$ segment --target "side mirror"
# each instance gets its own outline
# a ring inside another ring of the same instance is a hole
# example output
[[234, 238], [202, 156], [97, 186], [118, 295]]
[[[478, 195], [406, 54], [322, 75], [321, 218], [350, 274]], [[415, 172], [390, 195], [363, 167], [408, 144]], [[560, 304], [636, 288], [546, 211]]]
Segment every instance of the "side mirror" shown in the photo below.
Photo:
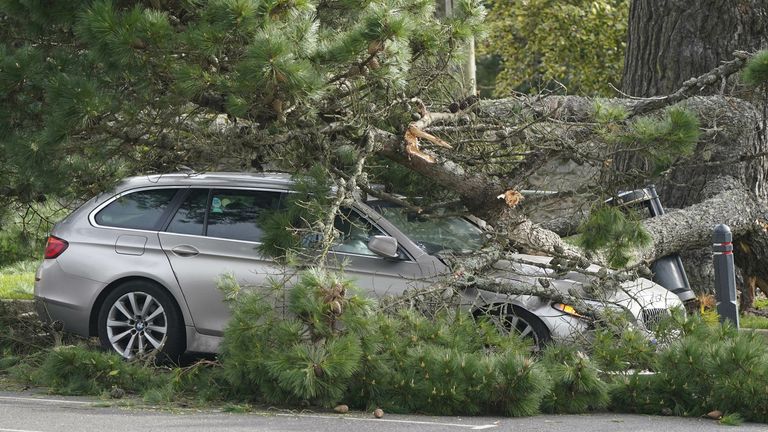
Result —
[[398, 241], [393, 237], [381, 235], [375, 235], [370, 238], [368, 242], [368, 248], [377, 255], [388, 258], [397, 258], [399, 255], [397, 250], [398, 248]]

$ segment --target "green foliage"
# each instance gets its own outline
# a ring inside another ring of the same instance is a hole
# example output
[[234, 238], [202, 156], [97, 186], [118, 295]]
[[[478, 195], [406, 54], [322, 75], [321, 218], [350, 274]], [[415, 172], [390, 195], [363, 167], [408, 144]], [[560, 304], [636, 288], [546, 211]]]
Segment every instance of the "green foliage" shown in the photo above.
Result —
[[602, 124], [622, 122], [628, 117], [629, 113], [625, 107], [608, 103], [602, 103], [597, 100], [594, 104], [594, 110], [593, 115], [596, 121]]
[[768, 329], [768, 318], [762, 316], [747, 314], [742, 314], [739, 319], [740, 327], [746, 328], [759, 329]]
[[748, 85], [757, 86], [762, 85], [768, 82], [768, 51], [760, 51], [751, 58], [750, 58], [742, 72], [742, 78]]
[[685, 323], [683, 337], [658, 354], [656, 375], [632, 376], [620, 381], [612, 391], [612, 404], [615, 409], [659, 414], [664, 407], [679, 415], [700, 416], [714, 409], [730, 413], [740, 413], [749, 421], [768, 422], [768, 397], [763, 390], [768, 379], [768, 346], [763, 337], [754, 333], [740, 332], [731, 326], [709, 325], [694, 317]]
[[[16, 204], [9, 205], [0, 211], [0, 267], [8, 266], [20, 261], [36, 260], [41, 259], [47, 235], [55, 221], [64, 215], [64, 210], [51, 202], [44, 203]], [[10, 269], [12, 273], [24, 273], [24, 271]], [[0, 274], [8, 274], [1, 270]]]
[[511, 416], [526, 416], [538, 414], [543, 397], [548, 393], [550, 383], [546, 371], [530, 357], [510, 351], [501, 354], [495, 363], [491, 366], [498, 371], [497, 381], [492, 382], [493, 387], [488, 402], [497, 406], [501, 413]]
[[319, 243], [320, 230], [317, 223], [325, 220], [330, 208], [332, 197], [331, 193], [333, 185], [327, 172], [321, 165], [315, 164], [306, 174], [293, 176], [295, 193], [289, 194], [280, 208], [272, 211], [265, 212], [262, 221], [264, 233], [260, 249], [264, 254], [284, 260], [301, 253], [303, 249]]
[[[367, 126], [395, 131], [410, 110], [395, 101], [423, 94], [436, 84], [435, 76], [446, 75], [463, 41], [483, 30], [484, 9], [480, 0], [460, 0], [452, 17], [443, 19], [436, 16], [434, 0], [229, 0], [166, 2], [83, 0], [61, 5], [9, 0], [0, 3], [0, 166], [2, 195], [29, 202], [40, 194], [83, 197], [100, 191], [127, 174], [173, 171], [180, 163], [202, 171], [213, 167], [241, 170], [257, 160], [276, 162], [280, 168], [297, 172], [332, 154], [322, 134], [299, 136], [306, 131], [318, 131], [332, 123], [342, 126], [332, 140], [352, 145], [359, 144]], [[276, 145], [263, 138], [273, 135], [287, 137]]]
[[599, 328], [595, 331], [591, 345], [591, 359], [599, 365], [602, 370], [621, 372], [629, 369], [642, 370], [649, 370], [653, 369], [656, 356], [656, 346], [648, 337], [648, 335], [637, 329], [628, 326], [623, 329], [611, 329], [603, 327]]
[[[715, 409], [728, 413], [720, 423], [737, 425], [742, 419], [757, 422], [768, 422], [768, 345], [761, 335], [739, 331], [730, 326], [712, 325], [695, 316], [684, 320], [673, 316], [679, 338], [649, 351], [649, 340], [635, 340], [636, 335], [598, 333], [591, 349], [567, 345], [552, 345], [539, 357], [533, 357], [519, 338], [499, 333], [491, 322], [460, 312], [446, 310], [429, 319], [410, 308], [386, 313], [356, 296], [349, 283], [332, 274], [312, 269], [301, 274], [296, 291], [241, 291], [233, 300], [235, 318], [225, 334], [222, 362], [202, 361], [183, 368], [159, 369], [124, 360], [114, 354], [70, 346], [24, 354], [6, 345], [0, 346], [0, 372], [21, 381], [50, 387], [52, 392], [68, 394], [102, 394], [119, 389], [141, 394], [146, 403], [165, 404], [180, 400], [226, 401], [226, 411], [247, 412], [252, 401], [295, 405], [309, 403], [331, 406], [339, 401], [360, 408], [380, 407], [389, 412], [414, 412], [450, 415], [487, 414], [522, 416], [539, 412], [580, 413], [607, 407], [614, 411], [699, 416]], [[611, 362], [616, 366], [613, 374], [602, 373]], [[607, 346], [612, 341], [623, 353], [617, 354]]]
[[673, 107], [666, 110], [663, 117], [659, 119], [648, 117], [640, 117], [630, 123], [627, 132], [618, 136], [619, 141], [629, 146], [637, 146], [640, 154], [646, 157], [653, 163], [655, 173], [659, 174], [670, 166], [675, 159], [685, 156], [689, 156], [693, 153], [700, 134], [700, 127], [698, 118], [695, 113], [680, 107]]
[[456, 414], [501, 413], [515, 416], [537, 414], [541, 399], [550, 386], [544, 370], [527, 355], [526, 346], [514, 336], [502, 336], [493, 324], [485, 320], [476, 321], [471, 315], [445, 311], [430, 319], [408, 309], [393, 315], [377, 317], [378, 328], [364, 339], [365, 354], [358, 377], [350, 388], [350, 399], [359, 401], [361, 408], [377, 406], [392, 412], [424, 412], [447, 415]]
[[28, 273], [16, 274], [7, 272], [6, 269], [0, 269], [0, 299], [18, 299], [31, 300], [33, 299], [34, 277], [34, 272]]
[[[364, 317], [371, 313], [370, 303], [357, 296], [344, 296], [351, 289], [350, 282], [316, 269], [302, 273], [300, 280], [289, 294], [284, 309], [275, 307], [264, 293], [243, 294], [234, 301], [233, 317], [226, 330], [222, 357], [227, 376], [233, 386], [244, 395], [258, 396], [271, 403], [301, 402], [307, 401], [329, 407], [341, 399], [351, 377], [358, 369], [362, 352], [361, 337], [370, 321]], [[291, 315], [281, 315], [281, 310], [286, 313], [291, 310]]]
[[226, 332], [222, 357], [225, 373], [236, 393], [247, 399], [256, 399], [274, 403], [298, 404], [306, 401], [327, 406], [343, 401], [361, 408], [377, 406], [391, 412], [426, 412], [438, 414], [475, 414], [483, 412], [504, 413], [508, 415], [531, 415], [537, 413], [542, 398], [549, 388], [547, 373], [530, 356], [521, 342], [514, 336], [502, 336], [489, 321], [476, 321], [470, 314], [447, 311], [430, 320], [410, 309], [388, 314], [373, 309], [371, 303], [355, 296], [349, 283], [331, 274], [316, 269], [301, 274], [299, 282], [286, 293], [244, 293], [234, 301], [234, 317]]
[[730, 413], [723, 416], [720, 420], [720, 424], [730, 426], [737, 426], [741, 425], [744, 421], [743, 417], [738, 413]]
[[30, 300], [33, 298], [34, 280], [35, 271], [40, 263], [37, 261], [19, 261], [11, 265], [0, 267], [0, 299], [23, 299]]
[[680, 411], [674, 412], [663, 395], [662, 383], [654, 375], [645, 373], [635, 373], [627, 376], [618, 376], [612, 384], [609, 391], [610, 403], [609, 408], [613, 411], [631, 413], [642, 413], [658, 415], [664, 413], [666, 409], [677, 415], [685, 415], [688, 414]]
[[546, 349], [542, 361], [553, 382], [550, 391], [546, 395], [542, 403], [542, 411], [556, 413], [583, 413], [591, 410], [604, 408], [609, 403], [608, 392], [608, 386], [600, 377], [600, 372], [589, 357], [574, 346], [564, 345], [554, 345]]
[[35, 375], [36, 384], [50, 387], [53, 391], [63, 394], [83, 394], [96, 395], [109, 391], [114, 387], [137, 393], [154, 386], [158, 381], [154, 372], [150, 369], [135, 363], [128, 363], [121, 357], [115, 353], [108, 353], [77, 347], [63, 347], [49, 352]]
[[610, 265], [614, 267], [623, 267], [631, 260], [631, 253], [635, 248], [648, 245], [652, 241], [649, 235], [643, 228], [639, 221], [633, 219], [616, 207], [604, 205], [593, 210], [587, 220], [580, 226], [579, 231], [582, 235], [578, 240], [580, 246], [590, 252], [604, 251]]
[[496, 79], [496, 94], [506, 95], [513, 91], [535, 91], [538, 87], [550, 85], [553, 79], [563, 83], [570, 93], [579, 93], [608, 95], [614, 93], [608, 84], [617, 85], [620, 81], [624, 58], [629, 6], [629, 0], [573, 0], [563, 1], [541, 0], [493, 0], [489, 20], [490, 30], [487, 44], [481, 47], [481, 53], [501, 57], [501, 70]]

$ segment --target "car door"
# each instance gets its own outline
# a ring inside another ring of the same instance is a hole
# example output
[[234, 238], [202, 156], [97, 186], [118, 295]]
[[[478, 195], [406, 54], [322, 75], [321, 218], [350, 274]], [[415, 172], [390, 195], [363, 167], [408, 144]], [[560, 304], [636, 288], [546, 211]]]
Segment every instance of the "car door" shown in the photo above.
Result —
[[428, 285], [437, 271], [432, 259], [419, 261], [401, 246], [398, 250], [398, 258], [384, 258], [368, 249], [367, 244], [372, 235], [390, 235], [377, 224], [368, 219], [363, 212], [350, 208], [342, 208], [333, 223], [339, 235], [328, 256], [327, 261], [329, 267], [343, 270], [345, 275], [356, 282], [357, 286], [372, 296], [399, 295], [408, 288]]
[[243, 287], [257, 287], [265, 285], [269, 277], [279, 274], [280, 270], [273, 261], [263, 256], [259, 251], [260, 242], [263, 232], [259, 225], [259, 217], [264, 210], [277, 208], [281, 192], [243, 189], [222, 189], [192, 188], [164, 231], [160, 233], [160, 241], [163, 249], [170, 262], [190, 311], [195, 327], [202, 334], [221, 335], [230, 317], [230, 311], [218, 286], [222, 276], [231, 275]]

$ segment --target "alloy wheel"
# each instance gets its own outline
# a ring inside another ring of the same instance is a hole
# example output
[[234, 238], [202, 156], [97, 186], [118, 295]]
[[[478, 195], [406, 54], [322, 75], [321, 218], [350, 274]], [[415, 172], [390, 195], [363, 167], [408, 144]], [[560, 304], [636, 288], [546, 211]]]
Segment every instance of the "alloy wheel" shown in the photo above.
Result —
[[144, 292], [128, 292], [116, 300], [109, 309], [106, 324], [106, 331], [109, 342], [114, 350], [126, 358], [131, 358], [145, 354], [155, 350], [161, 350], [166, 341], [168, 329], [168, 320], [164, 308], [156, 298]]

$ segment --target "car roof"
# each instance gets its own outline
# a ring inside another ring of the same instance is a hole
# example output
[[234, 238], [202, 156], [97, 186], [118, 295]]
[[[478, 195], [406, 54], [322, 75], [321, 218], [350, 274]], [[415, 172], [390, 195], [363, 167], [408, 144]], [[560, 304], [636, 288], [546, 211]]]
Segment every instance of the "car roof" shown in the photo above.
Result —
[[275, 172], [252, 173], [232, 172], [216, 172], [196, 173], [185, 173], [151, 174], [132, 177], [123, 180], [117, 188], [118, 192], [137, 188], [155, 186], [249, 186], [268, 186], [288, 189], [294, 182], [290, 174]]

